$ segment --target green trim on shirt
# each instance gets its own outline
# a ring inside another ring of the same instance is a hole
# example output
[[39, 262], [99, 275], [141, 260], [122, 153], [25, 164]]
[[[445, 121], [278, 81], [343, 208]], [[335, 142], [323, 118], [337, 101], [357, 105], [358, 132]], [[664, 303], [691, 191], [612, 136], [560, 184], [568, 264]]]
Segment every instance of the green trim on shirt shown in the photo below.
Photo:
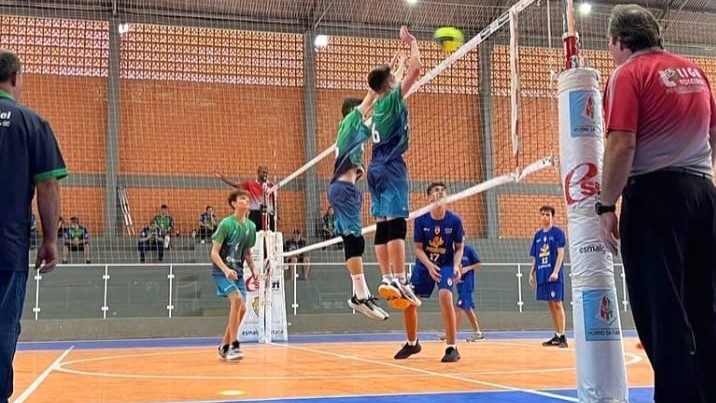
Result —
[[14, 101], [15, 100], [13, 96], [9, 93], [5, 91], [1, 90], [0, 91], [0, 98], [9, 99]]
[[67, 176], [69, 172], [66, 167], [63, 167], [49, 171], [36, 174], [33, 178], [35, 183], [37, 183], [48, 180], [54, 178], [59, 180]]

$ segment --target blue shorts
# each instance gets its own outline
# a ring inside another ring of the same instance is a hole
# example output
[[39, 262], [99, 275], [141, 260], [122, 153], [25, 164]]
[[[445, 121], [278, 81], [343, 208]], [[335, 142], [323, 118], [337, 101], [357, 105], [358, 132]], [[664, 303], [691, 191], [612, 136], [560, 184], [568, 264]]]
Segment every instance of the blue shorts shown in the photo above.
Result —
[[475, 305], [473, 297], [473, 290], [464, 288], [459, 286], [458, 284], [457, 291], [458, 296], [456, 304], [457, 307], [466, 311], [470, 310], [475, 308]]
[[400, 159], [383, 163], [371, 162], [368, 169], [368, 183], [371, 195], [371, 215], [374, 217], [383, 217], [406, 218], [409, 216], [409, 187], [407, 166], [404, 160]]
[[[429, 298], [434, 290], [436, 283], [429, 274], [428, 270], [423, 265], [418, 263], [413, 269], [410, 280], [411, 285], [414, 287], [414, 291], [417, 296], [421, 298]], [[437, 283], [439, 289], [445, 289], [452, 291], [454, 283], [453, 274], [455, 269], [451, 266], [443, 266], [441, 269], [441, 278], [439, 283]]]
[[229, 281], [222, 272], [221, 274], [212, 273], [212, 276], [215, 282], [216, 286], [216, 290], [217, 296], [226, 297], [233, 292], [239, 292], [243, 300], [246, 301], [247, 294], [246, 291], [245, 280], [242, 275], [241, 277], [234, 281]]
[[352, 234], [360, 237], [362, 228], [362, 222], [361, 211], [363, 199], [362, 192], [356, 188], [355, 184], [348, 182], [337, 180], [330, 184], [328, 191], [328, 199], [331, 206], [334, 210], [334, 218], [336, 233], [340, 235], [345, 235]]
[[538, 284], [536, 290], [536, 299], [540, 301], [564, 301], [564, 281], [557, 281], [555, 282], [550, 282]]
[[26, 287], [28, 276], [28, 270], [26, 266], [23, 270], [8, 271], [4, 270], [0, 271], [0, 402], [4, 402], [8, 400], [13, 391], [13, 360], [20, 331], [20, 321], [22, 314], [25, 298]]

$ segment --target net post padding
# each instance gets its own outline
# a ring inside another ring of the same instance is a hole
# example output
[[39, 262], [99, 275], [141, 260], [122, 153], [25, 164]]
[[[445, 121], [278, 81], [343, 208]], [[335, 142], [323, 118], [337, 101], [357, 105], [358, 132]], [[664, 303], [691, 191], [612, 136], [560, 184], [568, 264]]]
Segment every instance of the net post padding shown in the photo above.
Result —
[[[515, 172], [496, 177], [458, 192], [438, 201], [429, 204], [421, 208], [410, 213], [408, 219], [411, 220], [419, 216], [428, 212], [438, 206], [455, 202], [486, 191], [490, 189], [510, 183], [518, 182], [530, 175], [543, 169], [554, 166], [554, 162], [552, 157], [546, 157], [534, 162], [521, 170], [515, 170]], [[288, 257], [295, 256], [320, 248], [340, 243], [342, 240], [339, 236], [331, 239], [306, 246], [302, 248], [283, 253], [283, 258]], [[376, 229], [376, 224], [362, 228], [362, 235], [373, 233]]]

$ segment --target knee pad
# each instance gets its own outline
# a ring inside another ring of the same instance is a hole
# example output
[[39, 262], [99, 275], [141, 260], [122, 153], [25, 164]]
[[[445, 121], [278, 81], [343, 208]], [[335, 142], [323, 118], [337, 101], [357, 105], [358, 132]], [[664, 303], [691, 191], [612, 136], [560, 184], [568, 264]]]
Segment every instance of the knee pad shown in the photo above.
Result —
[[387, 231], [387, 241], [398, 240], [405, 240], [407, 233], [407, 223], [406, 219], [402, 218], [397, 218], [386, 222]]
[[389, 240], [389, 235], [387, 226], [388, 222], [386, 221], [380, 221], [376, 223], [376, 230], [374, 242], [375, 245], [381, 245], [386, 244]]
[[365, 242], [363, 236], [356, 236], [352, 234], [342, 236], [344, 244], [344, 252], [346, 261], [354, 257], [362, 257], [365, 249]]

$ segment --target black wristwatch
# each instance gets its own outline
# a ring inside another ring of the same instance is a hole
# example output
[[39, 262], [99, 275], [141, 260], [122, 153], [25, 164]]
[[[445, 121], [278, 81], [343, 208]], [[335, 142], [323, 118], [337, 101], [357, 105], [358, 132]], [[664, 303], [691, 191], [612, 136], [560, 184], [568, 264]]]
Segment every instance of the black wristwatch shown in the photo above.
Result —
[[600, 202], [595, 203], [595, 210], [597, 215], [601, 215], [605, 213], [611, 212], [615, 212], [617, 206], [613, 205], [604, 205]]

